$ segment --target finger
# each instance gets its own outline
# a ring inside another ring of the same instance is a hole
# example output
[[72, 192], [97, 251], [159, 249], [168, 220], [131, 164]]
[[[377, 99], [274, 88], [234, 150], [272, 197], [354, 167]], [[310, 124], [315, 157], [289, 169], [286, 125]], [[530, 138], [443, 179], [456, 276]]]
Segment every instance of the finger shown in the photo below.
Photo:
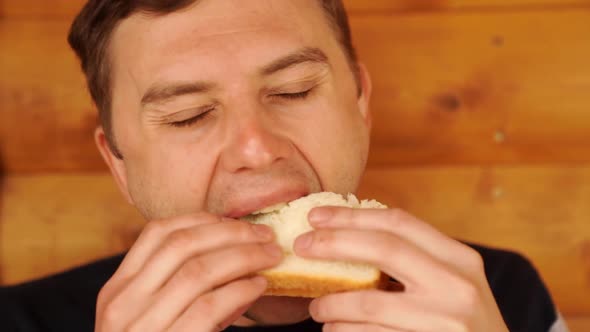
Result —
[[208, 253], [188, 261], [177, 271], [167, 283], [151, 300], [152, 304], [137, 320], [135, 324], [139, 331], [163, 330], [177, 319], [195, 299], [211, 290], [237, 279], [247, 276], [264, 269], [272, 267], [280, 262], [282, 253], [280, 247], [273, 245], [250, 244], [237, 246]]
[[[440, 315], [424, 305], [424, 301], [417, 301], [407, 294], [401, 293], [389, 293], [381, 291], [372, 290], [368, 291], [352, 292], [328, 295], [314, 300], [310, 305], [310, 313], [313, 319], [319, 322], [332, 323], [350, 323], [350, 328], [367, 324], [372, 324], [388, 329], [408, 331], [443, 331], [446, 323], [442, 320]], [[432, 329], [435, 327], [441, 328], [440, 330]]]
[[144, 228], [132, 247], [128, 252], [114, 275], [119, 276], [123, 278], [134, 274], [142, 267], [145, 262], [153, 253], [164, 239], [170, 234], [179, 230], [206, 224], [218, 223], [222, 220], [220, 217], [210, 214], [201, 213], [192, 215], [180, 217], [168, 220], [162, 220], [150, 221]]
[[352, 323], [336, 322], [334, 323], [330, 323], [324, 324], [322, 331], [325, 332], [408, 332], [403, 330], [389, 328], [374, 324], [362, 323]]
[[399, 209], [355, 209], [343, 207], [319, 207], [310, 211], [309, 217], [309, 221], [312, 226], [316, 228], [348, 228], [383, 231], [392, 233], [410, 242], [423, 249], [435, 257], [443, 261], [456, 265], [457, 261], [457, 257], [461, 257], [465, 250], [465, 245], [445, 235], [429, 224]]
[[227, 319], [235, 313], [237, 308], [242, 308], [253, 302], [263, 294], [267, 286], [267, 281], [262, 277], [258, 276], [249, 279], [239, 280], [223, 286], [202, 296], [192, 303], [179, 319], [175, 321], [168, 331], [191, 331], [195, 330], [212, 331], [222, 331], [227, 323]]
[[248, 310], [255, 302], [252, 302], [240, 307], [232, 314], [220, 324], [220, 331], [223, 331], [230, 326], [246, 313]]
[[377, 231], [369, 231], [346, 229], [321, 229], [304, 234], [296, 239], [294, 247], [295, 253], [303, 257], [319, 259], [360, 262], [372, 265], [399, 281], [410, 291], [418, 287], [439, 285], [443, 280], [445, 268], [442, 263], [421, 249], [394, 234]]
[[[101, 311], [107, 303], [110, 312], [124, 312], [126, 315], [114, 314], [119, 318], [114, 320], [113, 324], [126, 324], [134, 320], [149, 307], [154, 296], [184, 263], [193, 257], [221, 248], [234, 247], [238, 244], [263, 243], [273, 238], [272, 231], [260, 225], [256, 226], [246, 222], [239, 221], [204, 224], [196, 227], [184, 228], [172, 233], [165, 239], [142, 269], [131, 279], [119, 280], [119, 284], [109, 285], [111, 294], [107, 297], [102, 297], [100, 301]], [[220, 260], [215, 263], [219, 265], [225, 260]], [[198, 279], [193, 279], [194, 284], [199, 283]], [[260, 230], [266, 229], [266, 233]], [[130, 307], [129, 303], [135, 304]]]
[[179, 269], [182, 264], [193, 256], [200, 255], [208, 252], [241, 244], [264, 243], [272, 241], [274, 237], [272, 230], [268, 227], [263, 225], [255, 225], [242, 221], [234, 221], [209, 224], [179, 230], [169, 234], [149, 260], [138, 273], [134, 283], [136, 287], [135, 291], [140, 294], [153, 293], [165, 283], [175, 271]]
[[[112, 306], [112, 302], [126, 302], [124, 301], [115, 301], [115, 298], [120, 299], [120, 292], [131, 284], [135, 275], [141, 268], [165, 238], [171, 233], [180, 230], [200, 225], [216, 223], [222, 220], [217, 216], [205, 213], [200, 213], [167, 220], [150, 221], [146, 226], [113, 275], [100, 291], [97, 301], [97, 311], [100, 316], [107, 316], [107, 319], [103, 317], [102, 322], [106, 325], [113, 325], [113, 329], [116, 330], [115, 325], [119, 324], [119, 313], [120, 309], [118, 305]], [[128, 305], [124, 305], [123, 309], [127, 309]]]

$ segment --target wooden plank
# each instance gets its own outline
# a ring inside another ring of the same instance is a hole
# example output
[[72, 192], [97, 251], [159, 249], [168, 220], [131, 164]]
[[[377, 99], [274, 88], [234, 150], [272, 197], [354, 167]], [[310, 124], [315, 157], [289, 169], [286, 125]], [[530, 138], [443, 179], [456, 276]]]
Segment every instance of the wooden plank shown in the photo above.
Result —
[[391, 206], [401, 207], [456, 238], [506, 248], [513, 248], [529, 257], [537, 266], [555, 297], [557, 303], [565, 314], [590, 314], [590, 303], [587, 296], [590, 292], [590, 176], [590, 168], [558, 167], [507, 167], [495, 168], [450, 168], [414, 168], [373, 170], [367, 173], [361, 189], [361, 196], [377, 198]]
[[107, 256], [126, 250], [143, 226], [144, 222], [137, 212], [124, 201], [109, 176], [105, 175], [31, 176], [9, 176], [2, 189], [3, 208], [0, 212], [0, 264], [3, 268], [3, 282], [9, 284], [43, 276], [99, 258]]
[[[590, 54], [590, 11], [552, 11], [403, 15], [391, 20], [388, 16], [370, 15], [353, 16], [352, 22], [359, 53], [373, 73], [375, 91], [373, 102], [374, 121], [373, 148], [370, 164], [376, 166], [390, 165], [507, 163], [590, 162], [590, 102], [587, 97], [590, 86], [590, 68], [586, 65]], [[44, 22], [4, 20], [0, 24], [0, 102], [0, 151], [8, 171], [16, 172], [105, 170], [103, 164], [93, 145], [91, 132], [96, 122], [76, 60], [64, 41], [69, 22], [61, 21]]]
[[565, 317], [566, 320], [571, 332], [586, 332], [590, 331], [590, 316], [574, 316], [572, 317]]
[[[590, 6], [588, 0], [515, 0], [511, 1], [499, 0], [422, 0], [418, 1], [412, 0], [344, 0], [345, 5], [350, 13], [383, 12], [434, 11], [441, 11], [471, 9], [475, 10], [496, 9], [513, 9], [548, 8], [582, 6]], [[82, 0], [2, 0], [0, 4], [0, 17], [21, 18], [65, 18], [70, 19], [76, 15], [86, 1]]]
[[343, 0], [348, 10], [353, 13], [402, 12], [430, 11], [467, 10], [514, 10], [548, 8], [558, 8], [575, 7], [579, 6], [586, 7], [590, 6], [589, 0], [513, 0], [509, 1], [497, 0], [422, 0], [418, 1], [412, 0], [373, 0], [369, 1], [361, 0]]
[[53, 0], [49, 1], [43, 0], [2, 0], [0, 3], [0, 17], [18, 18], [27, 19], [32, 18], [55, 19], [63, 18], [72, 19], [80, 10], [86, 1], [87, 0]]
[[[563, 313], [569, 315], [590, 315], [590, 302], [586, 301], [590, 290], [590, 183], [590, 167], [556, 167], [515, 167], [481, 168], [475, 167], [372, 169], [367, 172], [360, 193], [361, 198], [374, 197], [390, 205], [403, 208], [434, 225], [451, 236], [488, 245], [514, 249], [524, 254], [534, 262], [547, 283]], [[131, 245], [143, 223], [134, 211], [124, 203], [108, 175], [97, 174], [93, 175], [39, 175], [35, 176], [9, 175], [3, 190], [3, 207], [0, 217], [1, 234], [0, 261], [6, 283], [12, 283], [43, 275], [102, 256], [117, 252]]]
[[586, 65], [590, 54], [590, 11], [566, 11], [487, 14], [410, 15], [393, 19], [387, 16], [363, 16], [353, 18], [352, 23], [359, 54], [374, 75], [374, 99], [372, 108], [375, 120], [373, 136], [374, 152], [370, 161], [371, 165], [422, 164], [544, 162], [587, 162], [590, 157], [590, 103], [586, 95], [590, 88], [590, 68]]
[[97, 117], [87, 92], [84, 79], [74, 54], [69, 48], [66, 39], [68, 25], [64, 22], [20, 22], [0, 20], [0, 80], [0, 156], [4, 161], [6, 171], [91, 170], [104, 170], [105, 168], [93, 142], [93, 130], [97, 123]]

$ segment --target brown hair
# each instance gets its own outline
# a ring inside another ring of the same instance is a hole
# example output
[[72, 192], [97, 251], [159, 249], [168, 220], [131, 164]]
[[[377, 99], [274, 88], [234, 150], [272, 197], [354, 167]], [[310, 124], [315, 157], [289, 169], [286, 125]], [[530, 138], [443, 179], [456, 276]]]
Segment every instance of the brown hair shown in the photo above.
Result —
[[[186, 8], [199, 0], [89, 0], [75, 19], [69, 32], [68, 41], [70, 45], [80, 59], [82, 69], [86, 77], [89, 90], [92, 98], [98, 109], [100, 122], [104, 130], [109, 147], [118, 158], [123, 158], [117, 147], [112, 130], [111, 101], [112, 101], [110, 75], [110, 65], [108, 52], [110, 39], [115, 28], [121, 21], [135, 13], [144, 13], [152, 15], [165, 15]], [[357, 57], [353, 46], [348, 19], [342, 0], [319, 0], [326, 16], [335, 32], [348, 60], [360, 91], [359, 74], [357, 64]]]

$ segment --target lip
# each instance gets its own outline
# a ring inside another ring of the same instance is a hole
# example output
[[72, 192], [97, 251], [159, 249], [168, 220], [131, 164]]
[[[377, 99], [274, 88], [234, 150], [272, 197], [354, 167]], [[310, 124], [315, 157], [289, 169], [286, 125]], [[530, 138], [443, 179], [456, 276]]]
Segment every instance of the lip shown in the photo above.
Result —
[[282, 189], [270, 192], [267, 192], [262, 195], [248, 198], [232, 204], [227, 213], [224, 214], [224, 217], [235, 219], [237, 219], [267, 207], [281, 203], [286, 203], [296, 199], [300, 198], [309, 194], [308, 190], [303, 190], [300, 188], [295, 189]]

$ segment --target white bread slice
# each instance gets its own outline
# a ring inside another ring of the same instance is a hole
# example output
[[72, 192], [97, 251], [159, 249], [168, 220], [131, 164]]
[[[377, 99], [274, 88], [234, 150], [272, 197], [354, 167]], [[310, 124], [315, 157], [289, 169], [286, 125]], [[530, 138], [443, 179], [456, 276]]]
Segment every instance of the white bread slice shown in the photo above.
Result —
[[384, 277], [377, 268], [363, 264], [347, 262], [324, 261], [305, 259], [295, 255], [293, 251], [294, 240], [300, 235], [313, 230], [307, 219], [309, 211], [313, 208], [319, 206], [342, 206], [354, 208], [386, 208], [386, 206], [374, 200], [367, 200], [359, 201], [353, 194], [349, 194], [346, 199], [341, 195], [329, 192], [322, 192], [308, 195], [288, 203], [270, 207], [243, 218], [253, 223], [268, 225], [275, 231], [277, 243], [282, 247], [284, 254], [284, 259], [277, 267], [261, 272], [270, 283], [265, 295], [304, 297], [318, 297], [326, 294], [343, 291], [376, 288], [383, 282]]

